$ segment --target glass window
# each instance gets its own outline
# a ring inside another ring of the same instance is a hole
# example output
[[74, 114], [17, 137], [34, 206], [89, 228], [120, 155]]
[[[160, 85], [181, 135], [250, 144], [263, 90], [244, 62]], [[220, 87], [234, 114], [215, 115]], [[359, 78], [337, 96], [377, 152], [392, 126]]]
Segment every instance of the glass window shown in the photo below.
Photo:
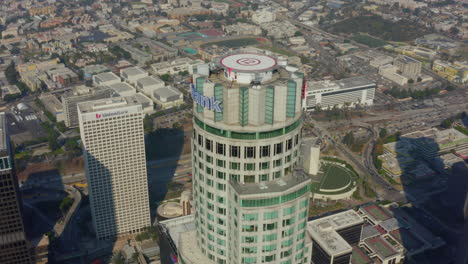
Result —
[[263, 236], [263, 242], [273, 241], [277, 239], [277, 235], [275, 232], [274, 234], [264, 235]]
[[260, 169], [269, 169], [269, 164], [271, 163], [267, 162], [263, 162], [261, 163], [260, 164]]
[[270, 155], [270, 145], [266, 145], [268, 146], [261, 146], [260, 149], [260, 157], [269, 157]]
[[235, 170], [239, 170], [240, 168], [240, 163], [238, 162], [230, 162], [230, 169]]
[[225, 168], [225, 160], [217, 159], [217, 166], [220, 167]]
[[293, 140], [292, 138], [286, 141], [286, 150], [290, 150], [292, 148]]
[[283, 145], [282, 143], [278, 143], [274, 145], [274, 153], [275, 155], [280, 154], [283, 152]]
[[273, 230], [277, 228], [277, 223], [270, 223], [268, 224], [263, 224], [263, 231], [268, 231]]
[[203, 147], [203, 136], [199, 135], [198, 136], [198, 144]]
[[260, 181], [268, 181], [269, 179], [268, 174], [264, 174], [260, 175]]
[[218, 154], [225, 155], [225, 144], [217, 143], [216, 144], [216, 153]]
[[240, 147], [238, 146], [230, 146], [230, 157], [233, 157], [240, 158]]
[[243, 220], [246, 221], [251, 221], [258, 220], [258, 213], [250, 213], [248, 214], [243, 214]]
[[245, 163], [244, 166], [244, 170], [246, 171], [250, 171], [255, 170], [255, 163]]
[[251, 183], [255, 182], [255, 175], [245, 175], [244, 178], [244, 182], [247, 183]]
[[264, 212], [263, 217], [264, 220], [275, 219], [278, 217], [278, 213], [277, 211], [274, 211], [270, 212]]
[[245, 147], [244, 150], [244, 157], [247, 158], [255, 158], [256, 156], [256, 148], [254, 147]]
[[205, 140], [205, 148], [210, 151], [213, 151], [213, 144], [212, 140], [206, 139]]
[[217, 174], [217, 178], [220, 179], [226, 180], [225, 179], [225, 173], [223, 172], [219, 172], [218, 170]]
[[282, 165], [282, 159], [278, 159], [274, 161], [274, 167], [278, 167]]

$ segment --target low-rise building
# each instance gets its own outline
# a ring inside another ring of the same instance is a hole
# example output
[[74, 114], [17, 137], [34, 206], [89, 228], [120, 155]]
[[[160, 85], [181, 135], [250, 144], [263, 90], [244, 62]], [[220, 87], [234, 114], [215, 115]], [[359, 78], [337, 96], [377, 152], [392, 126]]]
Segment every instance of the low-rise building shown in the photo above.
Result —
[[83, 72], [83, 76], [85, 80], [91, 80], [93, 75], [94, 75], [108, 71], [110, 71], [110, 69], [106, 66], [98, 64], [94, 65], [88, 65], [82, 68], [81, 71]]
[[136, 92], [137, 92], [135, 88], [129, 84], [124, 82], [119, 82], [121, 83], [116, 83], [108, 85], [107, 87], [108, 87], [117, 93], [118, 95], [123, 96], [130, 96], [136, 94]]
[[120, 83], [121, 81], [120, 77], [119, 77], [115, 74], [111, 72], [106, 72], [95, 75], [94, 74], [92, 78], [93, 80], [93, 84], [96, 86], [106, 86], [117, 83]]
[[410, 79], [398, 73], [399, 68], [397, 66], [389, 64], [387, 64], [380, 67], [379, 68], [379, 74], [393, 82], [397, 83], [398, 85], [403, 86], [407, 84], [409, 80]]
[[139, 64], [137, 65], [143, 66], [147, 63], [151, 62], [153, 60], [152, 55], [147, 52], [141, 50], [130, 45], [122, 45], [121, 47], [130, 54], [132, 59], [136, 61]]
[[43, 104], [46, 110], [50, 112], [56, 119], [57, 123], [65, 120], [65, 118], [63, 106], [61, 102], [55, 95], [47, 93], [43, 94], [39, 97], [40, 100]]
[[154, 111], [154, 104], [152, 100], [145, 95], [141, 93], [137, 93], [129, 96], [125, 96], [125, 97], [127, 100], [131, 100], [132, 102], [137, 103], [142, 105], [142, 112], [145, 114], [152, 114]]
[[20, 95], [21, 93], [20, 89], [15, 85], [3, 85], [5, 86], [1, 86], [1, 95], [3, 100], [5, 100], [5, 98], [9, 96], [13, 96]]
[[263, 34], [261, 29], [258, 25], [254, 25], [245, 23], [240, 23], [239, 21], [239, 23], [231, 25], [227, 25], [223, 26], [224, 31], [229, 35], [259, 35]]
[[378, 56], [369, 61], [370, 66], [377, 68], [381, 67], [382, 66], [387, 64], [391, 64], [393, 62], [394, 58], [390, 56], [384, 55], [380, 55], [382, 56]]
[[405, 55], [401, 56], [399, 56], [394, 60], [393, 65], [397, 67], [403, 76], [407, 77], [416, 81], [417, 79], [421, 74], [422, 63], [421, 62], [410, 57]]
[[312, 241], [312, 263], [317, 264], [350, 263], [352, 253], [353, 249], [352, 245], [356, 245], [360, 242], [361, 232], [364, 221], [354, 210], [350, 210], [324, 217], [307, 222], [307, 231]]
[[145, 71], [139, 67], [129, 67], [120, 70], [120, 75], [124, 81], [125, 81], [133, 85], [135, 85], [137, 80], [148, 76], [148, 72]]
[[467, 83], [468, 81], [468, 64], [465, 62], [456, 62], [452, 63], [444, 61], [439, 60], [435, 60], [433, 63], [432, 70], [438, 74], [440, 76], [449, 80], [450, 81], [461, 83]]
[[308, 81], [305, 90], [305, 95], [303, 101], [303, 107], [307, 110], [314, 110], [317, 106], [326, 109], [331, 108], [335, 106], [340, 107], [358, 105], [372, 105], [373, 103], [376, 85], [375, 83], [361, 76], [356, 77], [352, 77], [336, 81]]
[[166, 109], [182, 105], [183, 103], [183, 94], [178, 90], [177, 89], [170, 86], [166, 86], [161, 88], [156, 89], [152, 92], [151, 97], [155, 103], [159, 105], [162, 109]]
[[175, 74], [186, 71], [190, 74], [193, 74], [193, 67], [197, 65], [202, 64], [205, 62], [201, 60], [193, 60], [189, 58], [180, 58], [171, 61], [165, 62], [156, 63], [151, 65], [152, 70], [154, 74], [158, 75], [169, 74]]
[[154, 90], [164, 87], [165, 85], [164, 81], [156, 77], [150, 76], [148, 76], [137, 80], [136, 85], [137, 90], [151, 97], [153, 93]]

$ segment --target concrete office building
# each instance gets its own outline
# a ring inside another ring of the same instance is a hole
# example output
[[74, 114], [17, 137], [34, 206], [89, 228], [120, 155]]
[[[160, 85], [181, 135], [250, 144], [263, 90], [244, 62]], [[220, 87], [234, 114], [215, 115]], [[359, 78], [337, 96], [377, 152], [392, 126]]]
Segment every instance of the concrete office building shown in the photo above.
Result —
[[151, 96], [151, 97], [155, 103], [159, 105], [162, 109], [167, 109], [172, 107], [179, 106], [183, 104], [183, 94], [177, 89], [170, 86], [167, 86], [154, 90]]
[[133, 85], [135, 85], [137, 80], [148, 76], [148, 72], [145, 71], [139, 67], [135, 66], [136, 67], [131, 67], [125, 68], [120, 70], [120, 75], [123, 79], [125, 81]]
[[112, 98], [78, 103], [78, 113], [81, 137], [83, 146], [86, 174], [89, 186], [90, 201], [93, 223], [98, 239], [109, 239], [121, 235], [140, 232], [144, 227], [150, 226], [150, 217], [148, 197], [147, 174], [145, 154], [142, 105], [130, 98], [124, 97], [116, 97]]
[[0, 263], [5, 264], [23, 264], [32, 263], [31, 255], [29, 249], [29, 244], [26, 238], [22, 215], [22, 204], [17, 179], [14, 172], [13, 161], [10, 148], [9, 139], [7, 132], [5, 113], [0, 113], [0, 194], [1, 192], [0, 206]]
[[93, 80], [93, 84], [94, 86], [98, 86], [109, 85], [121, 82], [121, 81], [120, 77], [111, 72], [106, 72], [95, 75], [94, 74], [92, 78]]
[[313, 81], [307, 82], [307, 85], [305, 89], [305, 95], [303, 99], [303, 107], [307, 110], [313, 110], [318, 106], [323, 109], [332, 108], [335, 106], [340, 107], [347, 105], [351, 106], [358, 105], [372, 105], [374, 100], [376, 84], [369, 80], [361, 76], [356, 77], [352, 77], [336, 81]]
[[179, 261], [186, 264], [205, 263], [239, 263], [310, 263], [311, 242], [306, 233], [310, 188], [310, 177], [294, 169], [299, 162], [302, 123], [301, 108], [301, 89], [303, 85], [303, 74], [298, 72], [288, 72], [284, 66], [280, 66], [276, 58], [261, 54], [240, 53], [224, 56], [209, 64], [199, 65], [193, 77], [192, 96], [194, 100], [194, 131], [192, 140], [194, 225], [190, 226], [186, 222], [180, 226], [169, 222], [162, 223], [164, 232], [176, 241]]
[[115, 92], [110, 89], [102, 87], [92, 88], [82, 85], [74, 87], [70, 90], [65, 93], [62, 97], [62, 101], [65, 125], [68, 127], [78, 127], [79, 124], [78, 119], [77, 103], [81, 102], [90, 101], [112, 97]]
[[321, 218], [308, 222], [307, 230], [313, 241], [312, 258], [312, 263], [317, 264], [335, 264], [350, 263], [351, 256], [353, 250], [352, 245], [357, 245], [360, 241], [361, 232], [364, 221], [354, 210], [349, 210], [347, 211]]
[[301, 152], [303, 156], [302, 158], [302, 162], [304, 170], [307, 174], [313, 175], [317, 175], [319, 171], [320, 165], [320, 144], [318, 138], [309, 138], [311, 139], [304, 140], [302, 145], [301, 148]]
[[417, 81], [417, 79], [421, 74], [421, 70], [422, 64], [421, 62], [410, 57], [409, 56], [401, 55], [396, 58], [393, 63], [394, 66], [398, 67], [401, 72], [401, 75]]

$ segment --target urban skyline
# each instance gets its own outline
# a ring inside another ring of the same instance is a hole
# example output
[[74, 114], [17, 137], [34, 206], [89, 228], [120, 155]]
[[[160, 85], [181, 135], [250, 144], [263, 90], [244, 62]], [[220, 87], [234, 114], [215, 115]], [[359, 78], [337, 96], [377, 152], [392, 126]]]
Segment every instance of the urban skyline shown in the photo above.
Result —
[[356, 1], [324, 0], [140, 0], [2, 0], [0, 7], [0, 201], [0, 264], [304, 264], [468, 264], [468, 111], [467, 3], [462, 0], [378, 0]]

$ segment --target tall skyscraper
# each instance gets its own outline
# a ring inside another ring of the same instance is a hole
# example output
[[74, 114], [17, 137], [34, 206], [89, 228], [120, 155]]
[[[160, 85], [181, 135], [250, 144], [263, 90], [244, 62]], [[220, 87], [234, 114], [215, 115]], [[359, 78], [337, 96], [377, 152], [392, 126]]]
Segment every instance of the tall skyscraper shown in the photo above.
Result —
[[17, 179], [14, 170], [8, 135], [6, 129], [5, 113], [0, 113], [0, 263], [5, 264], [20, 264], [31, 263], [31, 257], [29, 249], [29, 244], [26, 238], [22, 216], [22, 206]]
[[93, 222], [98, 239], [108, 239], [122, 234], [139, 232], [145, 227], [150, 226], [150, 217], [144, 139], [143, 118], [142, 105], [128, 97], [117, 97], [78, 103], [78, 112], [80, 132], [83, 145], [86, 173], [89, 186], [90, 200]]
[[[182, 263], [192, 264], [199, 263], [238, 264], [251, 263], [310, 263], [311, 242], [306, 233], [311, 178], [294, 169], [299, 160], [302, 122], [300, 101], [303, 84], [303, 74], [293, 67], [285, 67], [286, 62], [264, 54], [239, 53], [225, 56], [209, 64], [199, 65], [193, 77], [192, 94], [194, 101], [194, 128], [192, 144], [193, 180], [194, 228], [190, 230], [190, 225], [184, 222], [183, 232], [177, 232], [177, 228], [169, 231], [177, 246], [178, 255]], [[167, 233], [163, 225], [162, 231]]]

